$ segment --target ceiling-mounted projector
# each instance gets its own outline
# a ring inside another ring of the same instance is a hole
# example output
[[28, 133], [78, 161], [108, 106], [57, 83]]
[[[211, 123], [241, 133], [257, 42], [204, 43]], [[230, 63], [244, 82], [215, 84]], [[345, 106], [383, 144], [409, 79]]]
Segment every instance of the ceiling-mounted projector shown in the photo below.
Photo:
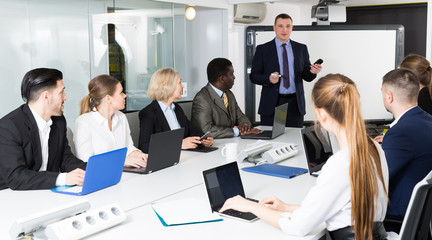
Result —
[[316, 18], [318, 23], [321, 24], [330, 24], [330, 22], [346, 22], [346, 6], [337, 4], [340, 1], [332, 0], [322, 0], [316, 5], [312, 6], [311, 12], [311, 16], [312, 18]]

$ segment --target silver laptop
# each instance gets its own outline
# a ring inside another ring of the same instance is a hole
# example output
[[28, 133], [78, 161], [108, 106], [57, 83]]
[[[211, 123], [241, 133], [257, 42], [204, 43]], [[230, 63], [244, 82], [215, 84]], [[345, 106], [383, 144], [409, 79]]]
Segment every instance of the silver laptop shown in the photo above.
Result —
[[301, 130], [301, 134], [303, 142], [304, 149], [308, 165], [310, 175], [314, 176], [318, 176], [320, 173], [322, 168], [326, 162], [329, 157], [333, 155], [333, 153], [330, 138], [328, 132], [324, 128], [312, 126]]
[[285, 130], [286, 121], [287, 115], [288, 103], [285, 103], [275, 108], [274, 121], [273, 126], [271, 132], [270, 130], [264, 131], [258, 134], [245, 135], [239, 136], [243, 139], [273, 139], [283, 134]]
[[152, 133], [150, 140], [148, 156], [147, 165], [145, 168], [125, 167], [124, 166], [123, 171], [143, 174], [147, 174], [178, 164], [180, 157], [181, 147], [184, 134], [184, 127], [179, 129], [174, 130], [153, 134]]
[[[241, 180], [238, 167], [237, 162], [233, 162], [204, 171], [203, 172], [203, 176], [207, 193], [210, 203], [211, 208], [213, 212], [217, 212], [221, 215], [249, 222], [259, 219], [255, 215], [249, 212], [240, 212], [235, 210], [229, 209], [221, 213], [219, 211], [227, 199], [239, 195], [245, 198], [245, 194]], [[248, 199], [257, 202], [259, 201], [252, 199]]]

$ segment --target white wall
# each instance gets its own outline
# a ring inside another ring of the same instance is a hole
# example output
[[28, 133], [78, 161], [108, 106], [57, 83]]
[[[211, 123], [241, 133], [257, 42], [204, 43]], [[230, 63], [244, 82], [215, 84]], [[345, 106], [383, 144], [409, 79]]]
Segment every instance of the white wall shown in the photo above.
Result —
[[[58, 0], [17, 0], [13, 1], [1, 1], [0, 16], [0, 28], [2, 32], [0, 36], [1, 51], [0, 66], [1, 74], [0, 83], [3, 89], [0, 99], [0, 113], [1, 117], [25, 102], [21, 99], [20, 86], [24, 74], [31, 69], [41, 67], [56, 68], [62, 71], [68, 99], [65, 103], [65, 115], [68, 120], [75, 119], [79, 112], [79, 102], [84, 95], [79, 94], [86, 91], [87, 84], [90, 79], [88, 20], [89, 13], [99, 13], [107, 10], [103, 2], [91, 4], [86, 0], [62, 1], [60, 5]], [[68, 125], [71, 126], [71, 120]]]
[[226, 57], [228, 54], [228, 22], [227, 24], [228, 14], [226, 9], [218, 9], [202, 7], [196, 7], [197, 13], [195, 20], [186, 23], [186, 50], [187, 54], [186, 63], [186, 75], [182, 77], [182, 81], [187, 81], [188, 92], [190, 93], [187, 98], [188, 99], [192, 100], [194, 96], [201, 88], [207, 84], [207, 72], [206, 74], [207, 64], [213, 59], [219, 57]]

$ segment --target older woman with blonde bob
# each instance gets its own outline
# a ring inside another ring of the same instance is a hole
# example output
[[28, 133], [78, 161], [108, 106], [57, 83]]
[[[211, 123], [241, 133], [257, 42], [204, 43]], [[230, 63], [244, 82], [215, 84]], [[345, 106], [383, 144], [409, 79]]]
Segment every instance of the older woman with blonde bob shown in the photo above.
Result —
[[149, 97], [154, 101], [139, 112], [140, 123], [140, 128], [139, 147], [143, 152], [148, 153], [150, 138], [152, 134], [176, 129], [181, 128], [185, 128], [184, 137], [182, 144], [182, 149], [190, 149], [198, 147], [201, 144], [206, 147], [213, 145], [213, 137], [208, 137], [202, 141], [198, 140], [203, 133], [190, 123], [181, 107], [173, 101], [180, 99], [183, 86], [178, 72], [171, 68], [164, 68], [158, 70], [152, 75], [147, 93]]

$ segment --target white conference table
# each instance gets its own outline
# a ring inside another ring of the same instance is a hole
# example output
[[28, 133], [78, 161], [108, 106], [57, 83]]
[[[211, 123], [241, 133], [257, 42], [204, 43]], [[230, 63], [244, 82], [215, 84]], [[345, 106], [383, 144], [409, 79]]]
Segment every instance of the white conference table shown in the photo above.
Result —
[[[171, 198], [178, 199], [186, 195], [201, 197], [206, 197], [202, 182], [202, 171], [224, 164], [229, 163], [221, 154], [222, 147], [228, 142], [237, 142], [239, 151], [257, 140], [245, 140], [238, 138], [216, 139], [214, 145], [220, 148], [215, 152], [205, 153], [182, 151], [179, 164], [147, 175], [124, 173], [119, 184], [81, 197], [54, 193], [49, 190], [21, 191], [13, 191], [9, 189], [0, 191], [0, 200], [2, 198], [0, 224], [0, 237], [7, 236], [10, 227], [14, 219], [35, 213], [84, 198], [90, 202], [92, 210], [115, 202], [119, 204], [128, 216], [128, 220], [120, 225], [90, 238], [118, 239], [112, 238], [112, 234], [124, 237], [135, 237], [136, 233], [125, 230], [131, 228], [140, 228], [140, 222], [151, 222], [156, 226], [150, 225], [149, 232], [141, 228], [149, 234], [157, 238], [160, 231], [177, 235], [176, 231], [161, 225], [153, 212], [149, 216], [150, 202], [164, 201]], [[245, 190], [247, 196], [257, 199], [275, 194], [288, 203], [300, 203], [310, 188], [315, 182], [315, 178], [306, 174], [290, 179], [279, 178], [240, 171]], [[297, 144], [301, 147], [297, 155], [279, 164], [307, 168], [299, 129], [286, 128], [285, 134], [271, 141]], [[204, 231], [210, 224], [218, 227], [209, 227], [215, 230], [234, 221], [233, 226], [245, 224], [234, 220], [226, 220], [221, 222], [206, 224], [197, 224], [175, 228], [181, 233], [183, 227], [192, 231]], [[243, 230], [249, 234], [248, 228], [255, 229], [256, 225], [258, 229], [272, 229], [272, 234], [280, 234], [286, 238], [287, 236], [277, 229], [259, 220], [253, 223], [248, 223]], [[317, 239], [325, 234], [325, 228], [322, 224], [310, 237], [301, 239]], [[251, 163], [239, 163], [239, 167], [251, 166]], [[220, 228], [217, 232], [223, 236], [224, 230]], [[186, 233], [182, 236], [191, 238]], [[155, 227], [160, 225], [163, 229]]]

